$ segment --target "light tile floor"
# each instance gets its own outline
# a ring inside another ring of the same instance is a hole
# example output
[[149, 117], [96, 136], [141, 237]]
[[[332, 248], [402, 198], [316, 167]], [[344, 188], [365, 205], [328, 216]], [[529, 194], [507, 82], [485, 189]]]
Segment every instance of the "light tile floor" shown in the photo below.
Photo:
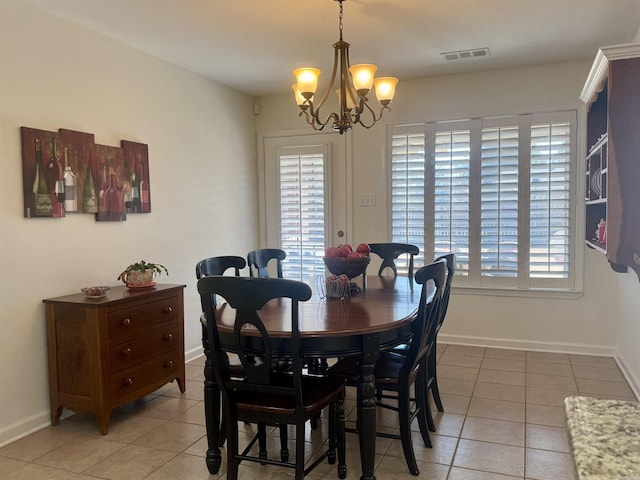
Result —
[[[636, 400], [612, 358], [553, 353], [529, 352], [442, 344], [439, 348], [438, 373], [445, 413], [436, 413], [437, 432], [432, 435], [433, 449], [424, 448], [418, 431], [414, 435], [414, 447], [422, 478], [434, 480], [572, 480], [574, 475], [565, 426], [563, 398], [574, 394]], [[219, 475], [209, 476], [204, 459], [206, 448], [203, 401], [203, 356], [187, 364], [187, 391], [182, 395], [175, 384], [169, 384], [141, 400], [124, 406], [113, 413], [109, 433], [100, 436], [93, 415], [71, 415], [57, 426], [45, 428], [0, 449], [0, 478], [7, 480], [83, 480], [98, 479], [121, 480], [189, 480], [226, 478], [224, 461]], [[407, 470], [399, 441], [377, 438], [376, 477], [380, 480], [413, 479]], [[291, 479], [291, 471], [277, 467], [241, 464], [240, 479]], [[348, 479], [358, 479], [361, 474], [357, 435], [348, 434], [347, 455]], [[310, 456], [326, 439], [326, 424], [323, 420], [317, 430], [308, 430], [307, 443]], [[337, 479], [336, 468], [325, 463], [312, 472], [308, 479]], [[393, 411], [379, 411], [379, 428], [396, 431], [398, 423]], [[355, 392], [349, 391], [347, 403], [348, 420], [352, 422], [355, 416]], [[275, 430], [270, 432], [268, 450], [270, 454], [280, 454]], [[240, 428], [252, 430], [243, 424]]]

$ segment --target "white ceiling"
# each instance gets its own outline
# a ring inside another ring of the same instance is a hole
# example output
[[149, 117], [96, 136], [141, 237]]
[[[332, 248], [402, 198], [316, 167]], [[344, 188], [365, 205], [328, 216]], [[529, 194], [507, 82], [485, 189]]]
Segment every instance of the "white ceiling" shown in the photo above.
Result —
[[[379, 76], [398, 76], [400, 80], [479, 70], [593, 58], [599, 46], [630, 42], [640, 27], [640, 0], [345, 0], [343, 37], [351, 46], [351, 63], [376, 63]], [[111, 38], [255, 96], [289, 92], [294, 79], [292, 69], [302, 66], [314, 66], [323, 70], [325, 79], [329, 77], [333, 55], [332, 44], [338, 40], [338, 2], [331, 0], [22, 0]], [[491, 53], [488, 57], [448, 61], [442, 60], [441, 52], [488, 47]]]

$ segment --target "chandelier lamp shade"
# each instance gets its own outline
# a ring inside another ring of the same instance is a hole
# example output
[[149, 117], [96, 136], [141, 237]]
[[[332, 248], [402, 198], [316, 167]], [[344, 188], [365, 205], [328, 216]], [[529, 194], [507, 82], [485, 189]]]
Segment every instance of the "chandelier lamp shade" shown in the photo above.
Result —
[[[334, 52], [334, 58], [332, 71], [328, 88], [318, 103], [314, 100], [318, 85], [318, 81], [321, 71], [315, 68], [298, 68], [293, 72], [297, 82], [292, 86], [296, 102], [301, 110], [298, 116], [304, 116], [308, 124], [318, 131], [322, 130], [330, 123], [332, 128], [342, 134], [350, 130], [354, 125], [358, 124], [368, 129], [381, 119], [385, 109], [389, 109], [389, 104], [393, 98], [398, 79], [394, 77], [381, 77], [375, 78], [376, 66], [371, 64], [362, 64], [350, 66], [349, 55], [349, 44], [343, 40], [343, 4], [344, 0], [336, 0], [339, 4], [339, 40], [333, 44]], [[322, 121], [321, 110], [335, 86], [338, 81], [337, 95], [339, 108], [337, 112], [331, 112]], [[378, 116], [370, 104], [368, 96], [373, 87], [381, 107]]]

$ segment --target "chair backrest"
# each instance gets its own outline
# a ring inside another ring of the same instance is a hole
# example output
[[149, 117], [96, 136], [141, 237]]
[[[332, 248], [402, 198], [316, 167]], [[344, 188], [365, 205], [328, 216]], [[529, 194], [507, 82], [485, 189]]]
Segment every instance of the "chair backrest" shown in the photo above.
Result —
[[448, 307], [450, 294], [450, 290], [452, 282], [455, 272], [455, 252], [449, 252], [451, 253], [444, 254], [436, 258], [436, 261], [443, 259], [446, 261], [447, 269], [447, 276], [445, 285], [443, 293], [442, 303], [441, 303], [439, 319], [437, 330], [439, 330], [444, 321]]
[[199, 279], [204, 276], [223, 275], [227, 269], [233, 268], [236, 276], [240, 276], [240, 270], [244, 269], [246, 265], [246, 262], [244, 258], [239, 256], [218, 256], [204, 259], [197, 263], [196, 268], [196, 277]]
[[409, 381], [411, 375], [415, 370], [416, 365], [420, 364], [422, 369], [427, 366], [423, 362], [435, 343], [435, 336], [445, 283], [446, 271], [446, 261], [442, 259], [422, 267], [416, 272], [415, 281], [422, 286], [417, 315], [412, 322], [412, 333], [410, 345], [401, 371], [400, 378], [405, 378]]
[[[224, 395], [232, 401], [237, 392], [254, 392], [258, 394], [270, 394], [285, 395], [294, 397], [298, 411], [302, 411], [302, 396], [301, 383], [303, 360], [300, 352], [299, 317], [299, 302], [308, 300], [312, 293], [310, 287], [302, 282], [284, 279], [218, 276], [202, 277], [198, 282], [198, 289], [204, 309], [204, 313], [207, 323], [207, 338], [213, 358], [214, 372], [217, 384], [221, 387]], [[274, 375], [282, 375], [272, 369], [272, 362], [277, 359], [272, 355], [270, 338], [259, 312], [269, 300], [289, 298], [291, 302], [291, 353], [293, 372], [291, 386], [283, 387], [280, 382], [273, 381]], [[226, 351], [222, 346], [216, 315], [230, 307], [235, 309], [234, 334], [226, 340], [232, 343], [232, 348], [242, 363], [246, 376], [242, 381], [232, 377]], [[246, 324], [251, 326], [256, 330], [250, 335], [243, 336], [242, 329]], [[215, 296], [224, 298], [227, 302], [217, 307], [211, 299]]]
[[250, 251], [247, 256], [247, 262], [249, 269], [250, 277], [270, 278], [268, 271], [267, 266], [271, 260], [275, 259], [277, 268], [277, 278], [282, 278], [282, 261], [286, 258], [286, 254], [282, 249], [268, 248]]
[[414, 256], [419, 254], [419, 247], [410, 244], [396, 243], [370, 243], [369, 246], [371, 252], [376, 254], [383, 260], [378, 272], [378, 276], [382, 276], [382, 273], [385, 268], [391, 268], [395, 277], [397, 274], [397, 269], [395, 261], [401, 254], [409, 254], [409, 269], [408, 276], [411, 280], [413, 277], [413, 268]]

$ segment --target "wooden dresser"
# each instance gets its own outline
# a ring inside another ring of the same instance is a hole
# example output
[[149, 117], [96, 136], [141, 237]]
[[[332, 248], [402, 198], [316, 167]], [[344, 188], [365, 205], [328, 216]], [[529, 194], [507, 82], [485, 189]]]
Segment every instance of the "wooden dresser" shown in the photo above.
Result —
[[51, 420], [53, 426], [59, 422], [63, 407], [79, 412], [93, 412], [96, 416], [101, 434], [107, 434], [111, 412], [114, 408], [147, 395], [170, 381], [176, 380], [181, 391], [185, 391], [183, 285], [159, 284], [151, 288], [129, 289], [124, 286], [112, 287], [105, 297], [98, 299], [87, 298], [82, 293], [43, 300], [46, 308]]

